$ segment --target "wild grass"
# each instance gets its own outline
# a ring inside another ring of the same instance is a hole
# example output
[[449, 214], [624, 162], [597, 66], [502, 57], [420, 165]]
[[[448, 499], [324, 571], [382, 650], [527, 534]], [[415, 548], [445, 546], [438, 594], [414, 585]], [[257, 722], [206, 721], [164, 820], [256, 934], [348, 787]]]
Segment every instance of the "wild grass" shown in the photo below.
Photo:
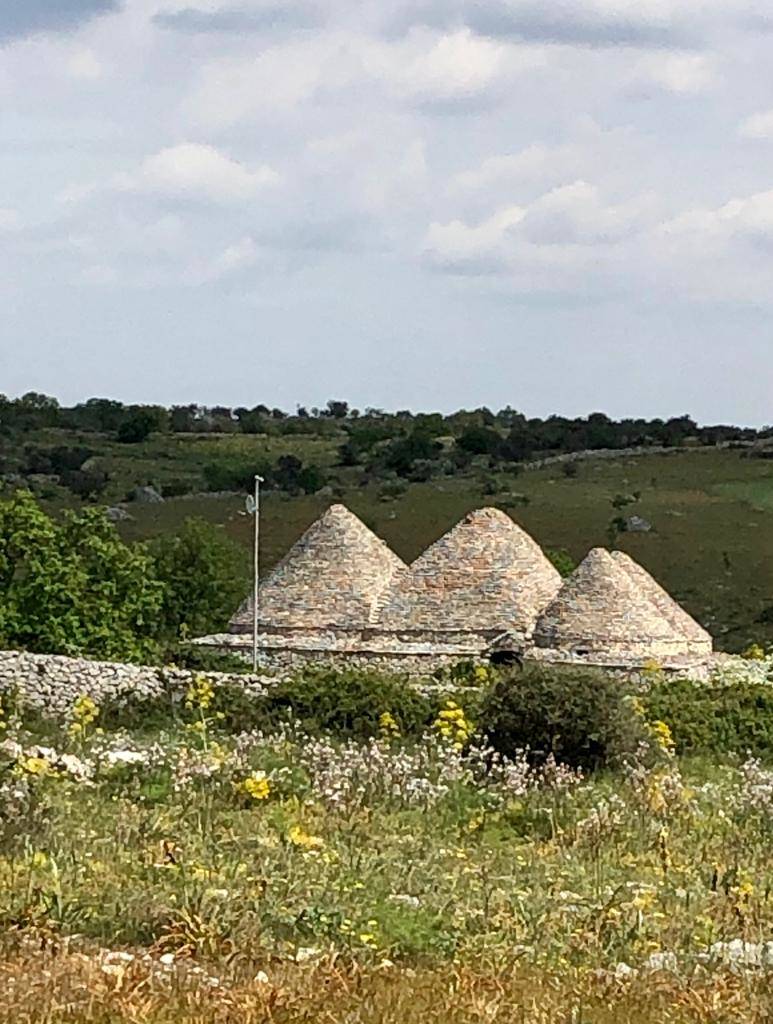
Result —
[[768, 855], [773, 827], [773, 774], [760, 762], [679, 763], [663, 726], [651, 726], [651, 741], [615, 769], [585, 777], [551, 761], [538, 768], [518, 754], [507, 762], [484, 747], [461, 708], [448, 707], [420, 741], [405, 741], [391, 716], [383, 716], [380, 738], [362, 741], [306, 736], [291, 724], [272, 733], [222, 734], [212, 694], [204, 684], [189, 694], [189, 724], [148, 735], [98, 732], [94, 706], [80, 701], [68, 725], [41, 747], [35, 735], [10, 722], [0, 758], [0, 1021], [409, 1021], [724, 1022], [770, 1020], [769, 972], [773, 967], [773, 866]]

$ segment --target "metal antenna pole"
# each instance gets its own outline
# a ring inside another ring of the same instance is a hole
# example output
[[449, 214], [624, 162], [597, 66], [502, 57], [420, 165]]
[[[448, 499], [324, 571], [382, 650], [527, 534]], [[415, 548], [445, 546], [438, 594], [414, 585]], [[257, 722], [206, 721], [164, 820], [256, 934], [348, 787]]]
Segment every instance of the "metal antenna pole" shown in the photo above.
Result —
[[264, 482], [261, 476], [255, 475], [254, 510], [254, 568], [253, 591], [253, 672], [257, 672], [258, 656], [259, 605], [259, 538], [260, 504], [260, 484]]

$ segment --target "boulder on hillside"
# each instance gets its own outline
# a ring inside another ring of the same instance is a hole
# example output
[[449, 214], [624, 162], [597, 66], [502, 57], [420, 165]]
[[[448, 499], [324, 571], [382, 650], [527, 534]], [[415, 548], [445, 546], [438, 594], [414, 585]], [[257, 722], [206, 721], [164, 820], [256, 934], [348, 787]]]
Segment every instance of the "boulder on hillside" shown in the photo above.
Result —
[[113, 506], [106, 509], [106, 515], [109, 520], [113, 522], [125, 521], [131, 519], [132, 517], [126, 509], [119, 506]]
[[638, 515], [632, 515], [625, 520], [625, 528], [626, 532], [650, 532], [652, 529], [652, 525], [649, 521]]
[[160, 503], [164, 501], [163, 497], [153, 486], [147, 485], [134, 488], [132, 495], [132, 500], [142, 504], [149, 504]]

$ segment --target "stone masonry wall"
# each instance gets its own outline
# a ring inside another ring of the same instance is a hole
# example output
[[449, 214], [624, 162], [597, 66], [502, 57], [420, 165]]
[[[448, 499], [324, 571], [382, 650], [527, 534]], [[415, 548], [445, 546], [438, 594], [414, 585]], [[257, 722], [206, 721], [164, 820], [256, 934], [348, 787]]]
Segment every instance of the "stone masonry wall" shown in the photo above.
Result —
[[[125, 697], [149, 699], [171, 693], [183, 696], [194, 679], [203, 673], [180, 669], [148, 667], [50, 655], [40, 655], [14, 651], [0, 651], [0, 692], [17, 692], [26, 704], [52, 717], [65, 717], [79, 696], [90, 696], [98, 705], [108, 700], [120, 702]], [[270, 677], [247, 674], [208, 673], [207, 677], [216, 685], [238, 685], [257, 696], [264, 694], [273, 681]]]
[[368, 669], [416, 677], [429, 677], [437, 668], [459, 662], [459, 656], [431, 656], [421, 655], [392, 657], [380, 654], [344, 654], [333, 652], [300, 652], [288, 650], [261, 654], [261, 669], [277, 675], [205, 672], [96, 661], [55, 655], [40, 655], [14, 651], [0, 651], [0, 693], [17, 692], [26, 705], [54, 718], [66, 718], [78, 697], [88, 696], [98, 704], [108, 701], [120, 703], [126, 698], [148, 700], [165, 695], [184, 697], [195, 677], [203, 674], [215, 685], [231, 685], [241, 687], [257, 698], [261, 696], [282, 676], [306, 667], [323, 665], [340, 669], [353, 668]]

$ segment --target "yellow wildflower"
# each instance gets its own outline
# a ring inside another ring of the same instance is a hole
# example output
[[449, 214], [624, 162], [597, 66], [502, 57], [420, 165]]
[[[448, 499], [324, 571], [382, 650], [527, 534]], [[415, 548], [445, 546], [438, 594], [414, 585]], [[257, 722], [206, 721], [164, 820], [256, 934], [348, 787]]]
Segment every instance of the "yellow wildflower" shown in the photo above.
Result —
[[298, 824], [291, 827], [288, 833], [288, 838], [291, 844], [302, 849], [310, 851], [320, 851], [324, 846], [324, 840], [320, 837], [311, 835], [305, 832]]
[[382, 737], [386, 739], [399, 737], [400, 733], [400, 729], [395, 717], [388, 711], [384, 711], [379, 718], [379, 726]]
[[99, 714], [99, 708], [92, 698], [86, 695], [82, 695], [74, 702], [71, 713], [71, 722], [68, 729], [69, 735], [73, 738], [85, 735], [90, 727], [97, 718]]
[[188, 689], [186, 697], [185, 707], [189, 710], [198, 709], [202, 711], [208, 710], [214, 699], [214, 690], [210, 682], [205, 675], [198, 675]]
[[19, 767], [23, 773], [35, 776], [43, 776], [55, 773], [49, 761], [43, 757], [30, 756], [19, 762]]
[[662, 751], [669, 753], [673, 751], [675, 745], [671, 731], [667, 723], [661, 720], [658, 720], [651, 724], [650, 729], [651, 734], [655, 742]]
[[240, 791], [255, 801], [261, 801], [267, 799], [271, 792], [271, 786], [269, 780], [264, 772], [256, 772], [243, 780], [237, 787]]
[[756, 643], [752, 643], [743, 652], [742, 657], [748, 660], [765, 660], [766, 656], [766, 652], [762, 646]]
[[461, 750], [471, 738], [474, 726], [467, 719], [463, 710], [453, 700], [448, 700], [444, 709], [440, 711], [433, 724], [433, 728], [438, 732], [441, 738], [450, 742], [457, 749]]

